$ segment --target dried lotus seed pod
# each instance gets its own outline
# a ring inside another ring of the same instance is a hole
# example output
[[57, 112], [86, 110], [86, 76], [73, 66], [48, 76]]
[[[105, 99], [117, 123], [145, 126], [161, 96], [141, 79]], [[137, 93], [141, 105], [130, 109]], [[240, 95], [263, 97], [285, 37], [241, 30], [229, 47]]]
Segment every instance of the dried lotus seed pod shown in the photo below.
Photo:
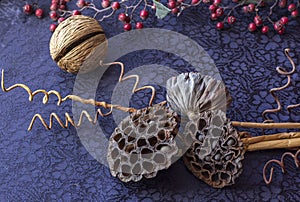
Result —
[[[90, 71], [97, 67], [99, 63], [99, 61], [104, 59], [107, 48], [107, 43], [106, 38], [104, 32], [102, 28], [99, 24], [97, 20], [86, 16], [80, 15], [76, 15], [68, 18], [59, 24], [52, 36], [50, 42], [50, 53], [52, 58], [57, 64], [60, 68], [68, 72], [73, 73], [78, 73], [80, 69], [84, 72]], [[97, 61], [97, 65], [95, 64], [91, 65], [91, 60], [85, 65], [85, 61], [89, 59], [93, 54], [93, 61], [96, 57]]]
[[200, 152], [202, 154], [209, 154], [212, 148], [214, 148], [216, 143], [219, 139], [219, 138], [222, 134], [222, 128], [226, 120], [226, 115], [223, 111], [219, 110], [215, 110], [217, 111], [207, 111], [200, 114], [192, 120], [190, 120], [186, 123], [182, 137], [183, 135], [183, 141], [187, 147], [190, 147], [194, 141], [198, 141], [203, 145], [204, 145]]
[[226, 114], [222, 111], [219, 110], [215, 111], [210, 111], [206, 112], [196, 119], [189, 122], [184, 130], [192, 136], [194, 140], [191, 147], [188, 150], [184, 156], [184, 161], [189, 170], [197, 177], [214, 188], [220, 188], [234, 184], [236, 179], [239, 177], [242, 172], [242, 161], [244, 158], [244, 150], [242, 141], [241, 141], [237, 132], [226, 117]]
[[150, 178], [155, 177], [159, 170], [166, 169], [171, 165], [172, 157], [177, 153], [178, 149], [174, 139], [178, 130], [178, 118], [177, 113], [172, 110], [168, 107], [160, 105], [156, 105], [154, 106], [138, 110], [124, 119], [115, 130], [109, 139], [109, 143], [107, 159], [111, 173], [114, 177], [118, 177], [122, 181], [126, 182], [133, 181], [138, 181], [142, 179], [142, 177]]
[[224, 84], [219, 80], [217, 80], [209, 76], [205, 76], [198, 73], [191, 73], [184, 73], [172, 78], [168, 79], [166, 87], [167, 89], [167, 100], [172, 109], [183, 117], [187, 116], [189, 119], [193, 119], [193, 117], [198, 116], [198, 114], [208, 110], [214, 110], [218, 109], [226, 111], [226, 106], [231, 103], [231, 98]]

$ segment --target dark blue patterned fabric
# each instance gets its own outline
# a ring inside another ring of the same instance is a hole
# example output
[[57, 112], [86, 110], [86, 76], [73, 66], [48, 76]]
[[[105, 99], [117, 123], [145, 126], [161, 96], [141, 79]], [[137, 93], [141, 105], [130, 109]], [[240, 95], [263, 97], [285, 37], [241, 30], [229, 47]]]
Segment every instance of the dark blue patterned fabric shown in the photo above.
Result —
[[[283, 175], [280, 169], [275, 170], [274, 179], [271, 185], [265, 185], [262, 176], [262, 169], [267, 160], [279, 157], [285, 150], [248, 152], [243, 162], [244, 171], [235, 185], [221, 189], [214, 189], [194, 177], [184, 165], [182, 160], [177, 161], [167, 170], [161, 171], [155, 178], [134, 183], [123, 183], [111, 176], [108, 168], [102, 165], [90, 155], [82, 144], [73, 127], [62, 129], [56, 123], [51, 131], [46, 131], [40, 122], [36, 122], [31, 132], [27, 132], [27, 128], [33, 115], [39, 113], [47, 118], [51, 112], [56, 112], [62, 117], [65, 112], [71, 112], [71, 102], [67, 102], [57, 107], [54, 98], [46, 106], [41, 103], [42, 95], [38, 96], [30, 103], [24, 90], [19, 89], [6, 93], [0, 92], [0, 201], [167, 201], [300, 201], [300, 170], [295, 168], [291, 159], [287, 163], [289, 172]], [[220, 32], [215, 29], [214, 23], [209, 20], [208, 11], [200, 7], [186, 10], [179, 18], [167, 16], [163, 21], [150, 16], [144, 26], [168, 29], [189, 36], [207, 51], [214, 61], [234, 100], [227, 114], [233, 120], [259, 122], [263, 121], [261, 114], [263, 110], [277, 106], [268, 92], [270, 88], [282, 85], [287, 78], [278, 75], [275, 68], [281, 64], [288, 69], [292, 68], [283, 53], [284, 48], [291, 48], [296, 64], [300, 64], [300, 29], [299, 18], [291, 23], [285, 35], [281, 36], [272, 32], [265, 35], [258, 33], [249, 33], [247, 29], [248, 19], [239, 20], [231, 29]], [[21, 12], [22, 1], [0, 0], [0, 68], [5, 70], [6, 85], [9, 86], [18, 82], [27, 84], [33, 90], [41, 88], [49, 90], [53, 89], [61, 92], [63, 96], [72, 93], [75, 76], [61, 71], [52, 60], [49, 53], [49, 42], [51, 35], [48, 28], [51, 21], [48, 17], [40, 20], [33, 16], [26, 16]], [[129, 53], [120, 59], [128, 67], [132, 68], [142, 65], [154, 63], [163, 65], [183, 68], [182, 72], [190, 70], [188, 64], [176, 56], [153, 50]], [[98, 87], [97, 99], [108, 101], [118, 78], [118, 71], [112, 70], [106, 72]], [[285, 106], [299, 102], [299, 74], [295, 73], [293, 80], [294, 86], [279, 95]], [[108, 38], [123, 32], [121, 23], [115, 18], [111, 18], [101, 23]], [[290, 114], [285, 110], [270, 117], [277, 121], [300, 121], [298, 110]], [[141, 92], [132, 97], [131, 106], [142, 107], [146, 105], [149, 95]], [[109, 137], [116, 125], [110, 118], [101, 119], [101, 126]], [[159, 89], [157, 102], [165, 99], [165, 90]], [[41, 7], [48, 9], [50, 1], [42, 1]], [[261, 130], [249, 130], [256, 135], [261, 135]]]

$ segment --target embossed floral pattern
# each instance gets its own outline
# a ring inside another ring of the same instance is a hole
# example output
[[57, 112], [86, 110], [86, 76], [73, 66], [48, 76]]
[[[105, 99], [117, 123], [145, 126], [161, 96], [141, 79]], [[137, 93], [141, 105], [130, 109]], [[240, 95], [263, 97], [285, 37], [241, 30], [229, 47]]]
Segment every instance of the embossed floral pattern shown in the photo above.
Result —
[[[81, 143], [74, 128], [62, 129], [57, 125], [50, 131], [46, 131], [38, 122], [30, 133], [26, 132], [31, 117], [38, 112], [47, 117], [53, 110], [60, 115], [71, 110], [71, 103], [67, 103], [58, 108], [54, 100], [47, 105], [43, 105], [38, 97], [32, 103], [28, 102], [26, 94], [21, 89], [5, 94], [0, 92], [0, 201], [164, 201], [217, 201], [222, 200], [229, 201], [299, 201], [300, 177], [299, 169], [285, 174], [277, 173], [271, 185], [267, 186], [263, 182], [262, 169], [265, 162], [274, 157], [278, 158], [283, 151], [265, 151], [246, 154], [243, 164], [244, 171], [234, 186], [217, 190], [210, 187], [193, 176], [185, 167], [182, 160], [177, 161], [167, 170], [159, 173], [155, 178], [134, 183], [123, 183], [111, 176], [108, 168], [98, 162], [89, 154]], [[152, 18], [147, 21], [144, 27], [155, 27], [177, 31], [190, 37], [203, 47], [214, 60], [233, 99], [231, 107], [228, 111], [228, 116], [231, 120], [248, 121], [262, 121], [261, 111], [276, 104], [268, 95], [268, 90], [283, 83], [285, 78], [279, 77], [275, 69], [278, 65], [287, 64], [283, 49], [289, 47], [299, 56], [300, 52], [299, 22], [293, 21], [294, 25], [289, 27], [287, 34], [281, 36], [271, 33], [264, 35], [248, 32], [246, 22], [239, 21], [229, 30], [220, 32], [215, 29], [212, 21], [207, 21], [208, 12], [199, 7], [187, 10], [178, 18], [170, 16], [163, 20]], [[22, 15], [22, 1], [14, 1], [13, 8], [9, 0], [0, 0], [0, 14], [0, 68], [5, 69], [8, 84], [19, 82], [27, 83], [32, 89], [56, 89], [64, 95], [72, 93], [75, 76], [60, 71], [50, 57], [48, 45], [51, 34], [47, 29], [51, 19], [45, 18], [40, 20]], [[193, 71], [192, 67], [180, 58], [170, 54], [153, 50], [148, 50], [130, 54], [119, 59], [128, 67], [133, 68], [140, 65], [155, 63], [171, 66], [181, 72]], [[110, 100], [111, 92], [118, 78], [116, 71], [107, 71], [99, 85], [97, 99]], [[101, 23], [108, 38], [123, 32], [122, 28], [114, 25], [118, 20], [113, 18]], [[111, 119], [101, 119], [100, 125], [109, 137], [116, 125]], [[131, 105], [145, 107], [148, 101], [141, 92], [132, 97]], [[273, 115], [275, 120], [299, 121], [297, 114], [288, 115], [286, 111]], [[284, 97], [286, 103], [297, 103], [298, 99], [294, 91]], [[41, 6], [49, 8], [50, 1], [43, 1]], [[165, 99], [164, 94], [160, 92], [158, 102]], [[261, 130], [252, 130], [257, 136]], [[174, 44], [182, 42], [174, 40]], [[295, 64], [300, 64], [299, 58]], [[10, 15], [3, 15], [6, 11]]]

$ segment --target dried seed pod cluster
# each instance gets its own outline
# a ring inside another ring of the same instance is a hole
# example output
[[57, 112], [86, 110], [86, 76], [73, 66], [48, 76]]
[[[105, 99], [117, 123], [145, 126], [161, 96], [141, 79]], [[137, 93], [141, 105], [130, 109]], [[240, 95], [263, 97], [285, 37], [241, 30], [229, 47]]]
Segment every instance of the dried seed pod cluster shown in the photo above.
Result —
[[177, 112], [188, 119], [183, 134], [184, 144], [189, 148], [184, 156], [184, 162], [193, 174], [208, 184], [216, 188], [221, 188], [228, 185], [234, 184], [235, 180], [242, 172], [242, 164], [241, 162], [244, 158], [244, 151], [243, 144], [238, 135], [237, 131], [232, 127], [230, 122], [226, 117], [226, 106], [230, 104], [231, 98], [223, 83], [208, 76], [204, 76], [198, 73], [186, 73], [172, 78], [167, 81], [167, 99], [170, 106]]
[[236, 179], [239, 177], [242, 172], [242, 161], [244, 158], [244, 151], [243, 144], [236, 130], [232, 127], [230, 121], [226, 118], [226, 114], [222, 111], [219, 110], [215, 111], [208, 111], [203, 113], [199, 118], [192, 120], [187, 124], [185, 129], [186, 133], [197, 139], [193, 141], [192, 145], [188, 150], [184, 156], [184, 161], [189, 170], [197, 177], [213, 187], [220, 188], [234, 184]]
[[209, 110], [222, 109], [220, 110], [226, 111], [226, 106], [231, 103], [231, 98], [224, 84], [220, 81], [208, 76], [201, 75], [200, 73], [195, 73], [192, 72], [188, 73], [184, 73], [172, 78], [167, 81], [167, 100], [172, 109], [182, 116], [186, 116], [190, 119], [192, 119], [200, 113]]
[[[106, 38], [104, 32], [102, 28], [99, 24], [97, 20], [86, 16], [80, 15], [76, 15], [68, 18], [59, 24], [52, 36], [50, 42], [50, 53], [52, 58], [57, 64], [60, 68], [68, 72], [73, 73], [78, 73], [79, 70], [87, 71], [91, 71], [98, 66], [92, 65], [84, 65], [84, 62], [93, 54], [95, 58], [97, 55], [97, 61], [104, 58], [106, 51]], [[101, 45], [101, 48], [97, 48], [97, 47]], [[96, 47], [97, 51], [95, 51]]]
[[178, 149], [174, 139], [177, 133], [178, 127], [178, 120], [177, 113], [172, 110], [168, 107], [160, 105], [155, 105], [155, 106], [137, 110], [124, 119], [115, 130], [110, 138], [107, 158], [110, 170], [112, 175], [125, 182], [134, 181], [139, 181], [144, 177], [148, 178], [155, 177], [158, 171], [169, 167], [172, 161], [172, 157], [177, 153]]

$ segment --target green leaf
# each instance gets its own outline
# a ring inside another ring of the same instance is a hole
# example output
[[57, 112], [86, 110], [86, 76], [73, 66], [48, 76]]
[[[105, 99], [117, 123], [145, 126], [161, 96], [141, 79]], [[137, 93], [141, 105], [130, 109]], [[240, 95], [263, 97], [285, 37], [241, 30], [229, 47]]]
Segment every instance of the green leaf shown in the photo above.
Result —
[[162, 19], [172, 11], [161, 3], [155, 0], [152, 2], [155, 4], [156, 8], [156, 16], [160, 19]]

